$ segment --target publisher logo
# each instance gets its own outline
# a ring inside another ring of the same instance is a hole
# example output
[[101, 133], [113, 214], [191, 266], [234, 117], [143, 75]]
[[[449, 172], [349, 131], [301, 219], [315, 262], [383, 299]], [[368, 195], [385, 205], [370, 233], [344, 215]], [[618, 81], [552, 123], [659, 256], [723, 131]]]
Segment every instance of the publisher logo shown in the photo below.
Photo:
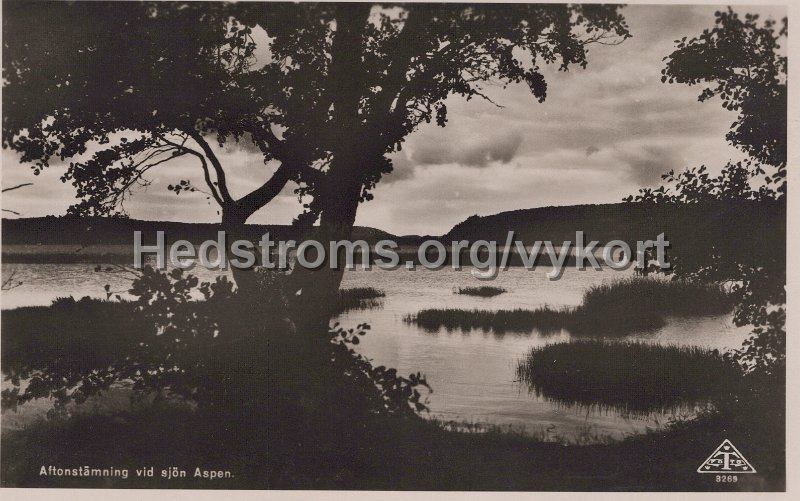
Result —
[[727, 438], [700, 466], [697, 470], [698, 473], [713, 473], [718, 474], [723, 473], [727, 474], [756, 473], [756, 471], [748, 461], [733, 445]]

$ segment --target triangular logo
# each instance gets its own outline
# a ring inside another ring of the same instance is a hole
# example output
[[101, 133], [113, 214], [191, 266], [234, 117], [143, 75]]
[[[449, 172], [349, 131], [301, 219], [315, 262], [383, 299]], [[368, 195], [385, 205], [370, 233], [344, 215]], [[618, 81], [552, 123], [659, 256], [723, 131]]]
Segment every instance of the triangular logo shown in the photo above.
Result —
[[724, 473], [729, 474], [752, 473], [756, 473], [756, 471], [743, 455], [737, 450], [729, 440], [725, 439], [722, 443], [703, 463], [697, 470], [698, 473]]

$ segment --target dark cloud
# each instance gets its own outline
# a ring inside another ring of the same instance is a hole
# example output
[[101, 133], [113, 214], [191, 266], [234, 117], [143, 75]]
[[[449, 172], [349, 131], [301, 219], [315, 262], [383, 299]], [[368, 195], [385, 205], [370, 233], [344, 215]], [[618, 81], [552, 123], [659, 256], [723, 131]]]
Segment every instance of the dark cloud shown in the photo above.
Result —
[[667, 146], [652, 145], [639, 147], [634, 150], [621, 153], [618, 157], [628, 166], [630, 175], [633, 181], [643, 186], [651, 186], [657, 184], [661, 181], [661, 176], [671, 170], [682, 170], [685, 165], [685, 161], [683, 157], [677, 150], [675, 146]]
[[587, 157], [599, 152], [600, 148], [594, 145], [589, 145], [591, 146], [587, 147], [585, 153]]
[[426, 165], [459, 164], [464, 166], [482, 168], [487, 166], [492, 162], [508, 163], [514, 158], [522, 143], [522, 135], [517, 131], [494, 134], [490, 136], [482, 135], [477, 138], [465, 137], [449, 141], [441, 141], [438, 137], [433, 137], [428, 141], [418, 143], [411, 157], [412, 162], [418, 165]]
[[399, 181], [411, 179], [414, 175], [414, 166], [408, 159], [404, 152], [400, 152], [391, 158], [392, 160], [393, 168], [392, 172], [383, 176], [381, 180], [381, 184], [390, 184]]

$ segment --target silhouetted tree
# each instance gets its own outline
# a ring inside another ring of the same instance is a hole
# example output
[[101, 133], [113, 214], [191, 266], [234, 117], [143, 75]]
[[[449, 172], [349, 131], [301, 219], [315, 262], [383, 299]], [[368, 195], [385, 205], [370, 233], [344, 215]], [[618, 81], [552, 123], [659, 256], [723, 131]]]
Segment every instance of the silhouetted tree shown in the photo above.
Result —
[[[780, 40], [787, 37], [787, 19], [783, 19], [780, 24], [768, 19], [761, 24], [757, 15], [746, 14], [743, 20], [732, 9], [716, 13], [716, 25], [696, 38], [677, 40], [677, 49], [667, 57], [662, 81], [704, 86], [698, 100], [703, 101], [719, 96], [725, 109], [739, 112], [727, 136], [728, 142], [750, 155], [745, 161], [728, 163], [717, 176], [712, 176], [704, 166], [662, 176], [668, 186], [640, 190], [639, 194], [625, 200], [649, 203], [691, 204], [713, 202], [725, 204], [733, 209], [723, 217], [735, 218], [735, 209], [743, 207], [763, 211], [764, 217], [785, 217], [786, 202], [787, 122], [786, 57], [780, 53]], [[746, 369], [780, 375], [785, 369], [785, 312], [786, 290], [785, 234], [775, 234], [770, 242], [759, 242], [761, 247], [773, 247], [750, 253], [752, 247], [735, 241], [720, 228], [696, 228], [697, 233], [687, 253], [674, 257], [674, 270], [679, 276], [729, 284], [738, 301], [734, 317], [736, 325], [753, 325], [753, 335], [734, 356]], [[742, 205], [754, 201], [759, 205]]]
[[704, 30], [701, 35], [688, 40], [685, 36], [677, 45], [677, 50], [666, 58], [666, 66], [662, 71], [662, 81], [704, 86], [698, 98], [702, 102], [719, 96], [725, 109], [739, 113], [726, 137], [730, 143], [747, 153], [754, 161], [779, 168], [775, 180], [784, 180], [787, 154], [787, 57], [780, 52], [780, 40], [788, 35], [787, 17], [779, 23], [769, 18], [759, 24], [759, 15], [746, 14], [743, 19], [730, 8], [716, 13], [716, 24], [713, 28]]
[[[371, 189], [393, 166], [387, 155], [400, 149], [406, 137], [422, 123], [434, 121], [442, 127], [447, 123], [446, 97], [486, 98], [485, 85], [526, 83], [537, 100], [544, 101], [548, 89], [540, 66], [557, 63], [562, 70], [587, 64], [587, 43], [617, 43], [630, 35], [617, 5], [286, 3], [77, 3], [73, 4], [5, 2], [4, 7], [4, 145], [22, 153], [23, 160], [33, 162], [36, 173], [49, 165], [51, 158], [72, 159], [63, 178], [76, 186], [81, 201], [72, 208], [77, 213], [111, 213], [149, 170], [179, 156], [194, 155], [203, 168], [209, 196], [221, 206], [222, 222], [237, 226], [272, 200], [289, 181], [299, 182], [298, 195], [307, 203], [298, 223], [306, 229], [319, 220], [315, 236], [323, 240], [349, 239], [359, 202], [371, 199]], [[224, 166], [207, 142], [245, 139], [253, 141], [266, 160], [279, 162], [276, 172], [257, 190], [237, 198], [227, 188]], [[301, 301], [325, 318], [327, 299], [335, 296], [343, 271], [324, 268], [314, 273], [313, 288], [300, 272], [294, 288], [302, 289]], [[269, 42], [259, 49], [253, 30], [263, 30]], [[103, 146], [88, 159], [80, 158], [95, 142]], [[178, 183], [177, 192], [192, 187]]]
[[[371, 190], [392, 165], [386, 155], [401, 148], [405, 138], [421, 124], [433, 121], [443, 127], [447, 121], [445, 98], [455, 93], [468, 99], [485, 96], [482, 88], [489, 83], [527, 83], [535, 99], [545, 100], [547, 87], [539, 65], [558, 63], [564, 71], [571, 65], [586, 66], [586, 44], [593, 42], [614, 42], [629, 35], [616, 6], [407, 4], [383, 9], [367, 4], [307, 5], [275, 9], [253, 8], [250, 19], [278, 37], [270, 48], [286, 83], [280, 86], [301, 94], [289, 96], [282, 123], [287, 128], [282, 145], [288, 162], [313, 143], [322, 155], [323, 174], [300, 190], [312, 196], [300, 223], [321, 222], [314, 238], [324, 241], [349, 239], [359, 202], [371, 199]], [[323, 269], [313, 273], [313, 287], [306, 287], [305, 270], [295, 274], [307, 318], [325, 318], [342, 275], [341, 270]], [[304, 62], [295, 63], [300, 51]]]

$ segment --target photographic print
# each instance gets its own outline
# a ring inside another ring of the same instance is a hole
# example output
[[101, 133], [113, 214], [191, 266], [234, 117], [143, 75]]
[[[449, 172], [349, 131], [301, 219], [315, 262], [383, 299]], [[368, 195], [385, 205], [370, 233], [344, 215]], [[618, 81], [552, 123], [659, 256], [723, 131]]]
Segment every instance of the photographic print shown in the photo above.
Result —
[[441, 491], [658, 491], [665, 492], [786, 491], [787, 129], [788, 7], [783, 5], [356, 2], [2, 1], [2, 274], [0, 487], [17, 488]]

